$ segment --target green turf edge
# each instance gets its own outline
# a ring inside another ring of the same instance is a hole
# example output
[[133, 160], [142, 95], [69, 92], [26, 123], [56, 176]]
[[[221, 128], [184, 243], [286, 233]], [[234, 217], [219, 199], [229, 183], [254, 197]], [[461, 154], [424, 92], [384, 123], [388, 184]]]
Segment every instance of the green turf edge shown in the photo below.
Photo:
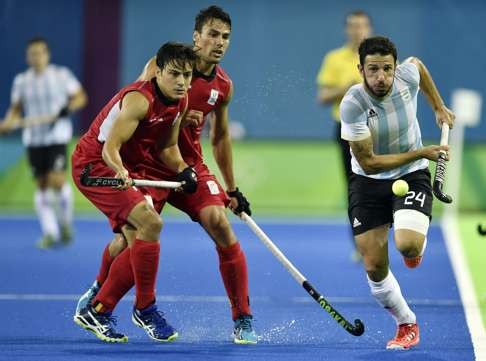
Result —
[[[319, 217], [337, 215], [346, 219], [345, 199], [345, 190], [337, 148], [334, 143], [280, 142], [234, 142], [234, 165], [237, 184], [251, 202], [255, 214], [276, 216], [285, 215], [300, 217]], [[31, 212], [34, 187], [25, 156], [23, 156], [19, 162], [0, 175], [0, 212]], [[93, 212], [95, 209], [74, 186], [76, 214]], [[218, 179], [222, 179], [211, 154], [211, 147], [205, 142], [203, 147], [209, 168], [217, 174]], [[167, 206], [162, 214], [179, 215], [179, 211]], [[74, 147], [71, 143], [70, 150]]]
[[[237, 184], [251, 202], [255, 214], [267, 216], [321, 217], [336, 216], [346, 219], [346, 194], [344, 185], [340, 158], [337, 147], [334, 142], [278, 141], [247, 141], [234, 143], [234, 167]], [[31, 212], [34, 187], [24, 155], [20, 161], [0, 175], [0, 212]], [[486, 168], [477, 166], [479, 160], [486, 158], [486, 146], [472, 145], [465, 148], [460, 201], [461, 210], [484, 210], [485, 205], [481, 200], [485, 197], [486, 192], [478, 187], [478, 179], [486, 179]], [[76, 213], [92, 213], [95, 209], [75, 188], [75, 197]], [[211, 147], [206, 140], [203, 147], [208, 166], [221, 179], [211, 153]], [[433, 214], [435, 219], [441, 215], [443, 207], [440, 202], [434, 202]], [[163, 214], [176, 215], [180, 213], [167, 206]], [[431, 173], [434, 171], [435, 163], [431, 163]], [[73, 148], [74, 141], [69, 148]]]
[[486, 228], [486, 213], [475, 213], [473, 214], [460, 214], [458, 218], [460, 236], [466, 258], [471, 274], [473, 283], [476, 293], [481, 312], [484, 327], [486, 328], [486, 243], [486, 236], [480, 236], [477, 231], [477, 226], [480, 222]]

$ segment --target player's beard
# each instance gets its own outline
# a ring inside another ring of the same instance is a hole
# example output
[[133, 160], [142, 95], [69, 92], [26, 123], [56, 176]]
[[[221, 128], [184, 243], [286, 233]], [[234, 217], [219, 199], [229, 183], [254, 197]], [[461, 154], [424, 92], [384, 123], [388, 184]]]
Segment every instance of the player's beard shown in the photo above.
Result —
[[393, 83], [386, 89], [385, 90], [380, 92], [380, 93], [375, 92], [369, 84], [365, 76], [364, 78], [364, 82], [367, 89], [372, 95], [378, 98], [382, 98], [389, 94], [390, 90], [392, 89]]

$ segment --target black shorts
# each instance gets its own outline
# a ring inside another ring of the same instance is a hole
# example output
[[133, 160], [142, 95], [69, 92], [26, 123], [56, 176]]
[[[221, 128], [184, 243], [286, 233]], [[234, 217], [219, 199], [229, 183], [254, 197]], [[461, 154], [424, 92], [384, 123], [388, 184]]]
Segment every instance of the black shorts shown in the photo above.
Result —
[[409, 185], [409, 192], [403, 197], [398, 197], [393, 194], [392, 189], [392, 185], [395, 179], [389, 180], [379, 180], [359, 175], [353, 173], [350, 179], [349, 190], [349, 202], [348, 215], [355, 236], [377, 227], [388, 223], [393, 224], [393, 213], [398, 210], [403, 209], [411, 209], [416, 210], [426, 215], [431, 219], [433, 196], [432, 197], [431, 177], [428, 168], [407, 174], [399, 179], [406, 180]]
[[59, 171], [66, 170], [67, 165], [66, 146], [65, 144], [55, 144], [57, 145], [43, 146], [27, 147], [28, 158], [34, 177], [38, 177], [46, 175], [49, 171]]

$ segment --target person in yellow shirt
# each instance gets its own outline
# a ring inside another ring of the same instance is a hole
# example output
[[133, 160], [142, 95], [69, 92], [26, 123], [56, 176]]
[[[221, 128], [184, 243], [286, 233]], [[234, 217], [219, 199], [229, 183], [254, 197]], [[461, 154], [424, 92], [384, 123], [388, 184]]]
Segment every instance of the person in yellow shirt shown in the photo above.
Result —
[[[344, 95], [351, 86], [362, 81], [360, 73], [358, 69], [359, 60], [358, 49], [361, 42], [371, 34], [371, 19], [369, 15], [362, 11], [354, 11], [347, 14], [345, 21], [345, 30], [347, 38], [347, 42], [340, 48], [332, 50], [325, 55], [317, 77], [318, 92], [317, 96], [319, 103], [327, 106], [332, 104], [332, 117], [334, 118], [336, 127], [335, 136], [340, 148], [347, 187], [351, 170], [351, 158], [349, 145], [347, 141], [341, 139], [341, 130], [339, 110], [339, 105]], [[356, 261], [361, 261], [360, 253], [355, 249], [352, 255], [352, 259]]]

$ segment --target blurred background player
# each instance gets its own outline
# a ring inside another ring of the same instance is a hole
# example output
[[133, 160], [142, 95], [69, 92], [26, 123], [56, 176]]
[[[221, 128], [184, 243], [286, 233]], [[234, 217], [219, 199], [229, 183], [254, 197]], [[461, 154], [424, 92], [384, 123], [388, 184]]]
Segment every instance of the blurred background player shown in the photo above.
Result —
[[[397, 324], [397, 334], [387, 344], [387, 349], [408, 349], [418, 344], [420, 339], [416, 316], [403, 297], [398, 283], [389, 267], [388, 248], [388, 236], [390, 225], [394, 223], [394, 237], [397, 248], [403, 256], [406, 265], [413, 269], [420, 264], [426, 244], [426, 238], [431, 217], [433, 197], [427, 159], [436, 161], [440, 150], [448, 150], [447, 146], [433, 146], [423, 147], [417, 115], [417, 97], [419, 89], [423, 91], [435, 115], [439, 128], [444, 123], [453, 125], [454, 115], [445, 105], [427, 69], [419, 59], [411, 57], [397, 67], [397, 51], [394, 44], [385, 37], [373, 37], [363, 41], [359, 47], [360, 71], [364, 83], [350, 87], [340, 106], [343, 139], [349, 141], [352, 151], [352, 173], [349, 188], [349, 215], [358, 248], [362, 256], [371, 292], [378, 302], [391, 313]], [[405, 197], [393, 196], [392, 183], [399, 178], [409, 182], [409, 191]]]
[[[257, 343], [257, 337], [252, 325], [252, 316], [249, 300], [247, 263], [244, 254], [228, 220], [225, 210], [226, 205], [237, 214], [244, 212], [251, 215], [250, 204], [236, 186], [233, 172], [231, 140], [228, 129], [228, 106], [231, 100], [233, 89], [231, 80], [219, 65], [229, 45], [231, 32], [231, 17], [216, 5], [201, 10], [196, 17], [193, 38], [197, 59], [189, 94], [189, 102], [187, 114], [182, 120], [179, 138], [179, 147], [184, 160], [195, 169], [198, 175], [198, 188], [195, 194], [187, 194], [171, 192], [167, 202], [189, 215], [193, 221], [199, 222], [216, 244], [216, 249], [219, 255], [220, 271], [231, 305], [234, 324], [234, 342], [242, 344]], [[119, 236], [106, 247], [97, 279], [91, 288], [83, 295], [78, 304], [77, 311], [97, 293], [100, 286], [108, 277], [110, 265], [114, 258], [126, 246], [123, 238]], [[212, 112], [210, 133], [213, 153], [226, 185], [226, 193], [204, 162], [200, 140], [206, 116]], [[158, 171], [160, 164], [145, 162], [143, 166], [146, 178], [161, 179], [166, 175]], [[147, 80], [153, 78], [156, 64], [152, 58], [147, 64], [140, 79]]]
[[[195, 54], [191, 47], [176, 43], [166, 43], [159, 50], [156, 57], [157, 69], [153, 78], [147, 81], [137, 81], [120, 90], [101, 111], [95, 119], [86, 134], [82, 137], [73, 154], [73, 178], [80, 191], [100, 210], [108, 217], [114, 232], [123, 234], [129, 246], [117, 257], [110, 270], [111, 277], [102, 285], [96, 298], [76, 313], [73, 320], [80, 326], [92, 332], [100, 339], [107, 342], [126, 342], [128, 338], [114, 329], [113, 309], [126, 292], [135, 284], [136, 298], [131, 320], [138, 326], [142, 327], [151, 338], [158, 341], [171, 341], [179, 335], [166, 321], [157, 309], [155, 297], [155, 286], [160, 253], [160, 234], [162, 223], [159, 214], [169, 193], [167, 189], [148, 188], [144, 191], [130, 185], [131, 177], [135, 178], [140, 175], [132, 171], [151, 153], [160, 155], [162, 169], [173, 172], [177, 181], [184, 181], [183, 191], [194, 192], [197, 186], [196, 174], [183, 160], [177, 145], [180, 119], [187, 107], [187, 92], [192, 76]], [[93, 176], [117, 177], [124, 180], [124, 185], [118, 189], [107, 187], [86, 187], [80, 183], [80, 175], [88, 164], [92, 169]]]
[[[347, 189], [351, 172], [351, 156], [348, 142], [341, 138], [341, 124], [339, 112], [339, 105], [344, 95], [351, 86], [362, 81], [358, 68], [359, 61], [358, 48], [361, 42], [371, 34], [372, 29], [371, 24], [371, 20], [368, 14], [362, 11], [353, 11], [348, 14], [345, 19], [345, 29], [347, 40], [343, 46], [337, 49], [332, 50], [325, 55], [317, 77], [318, 93], [317, 97], [319, 102], [324, 105], [332, 105], [332, 117], [335, 121], [335, 138], [339, 146]], [[351, 257], [355, 261], [360, 261], [361, 257], [355, 246]], [[351, 235], [354, 247], [354, 240]]]
[[50, 53], [47, 41], [40, 37], [29, 40], [26, 50], [26, 58], [29, 68], [15, 77], [11, 93], [11, 104], [8, 110], [4, 121], [0, 126], [0, 133], [11, 131], [20, 125], [22, 117], [31, 117], [51, 115], [57, 115], [54, 122], [23, 127], [22, 140], [27, 150], [28, 159], [37, 185], [37, 189], [34, 196], [35, 209], [39, 219], [43, 236], [37, 244], [41, 248], [48, 248], [60, 241], [67, 243], [71, 241], [72, 233], [72, 217], [73, 199], [71, 187], [66, 180], [66, 169], [67, 165], [66, 148], [72, 136], [72, 125], [68, 115], [86, 106], [87, 97], [80, 83], [68, 68], [50, 63]]

